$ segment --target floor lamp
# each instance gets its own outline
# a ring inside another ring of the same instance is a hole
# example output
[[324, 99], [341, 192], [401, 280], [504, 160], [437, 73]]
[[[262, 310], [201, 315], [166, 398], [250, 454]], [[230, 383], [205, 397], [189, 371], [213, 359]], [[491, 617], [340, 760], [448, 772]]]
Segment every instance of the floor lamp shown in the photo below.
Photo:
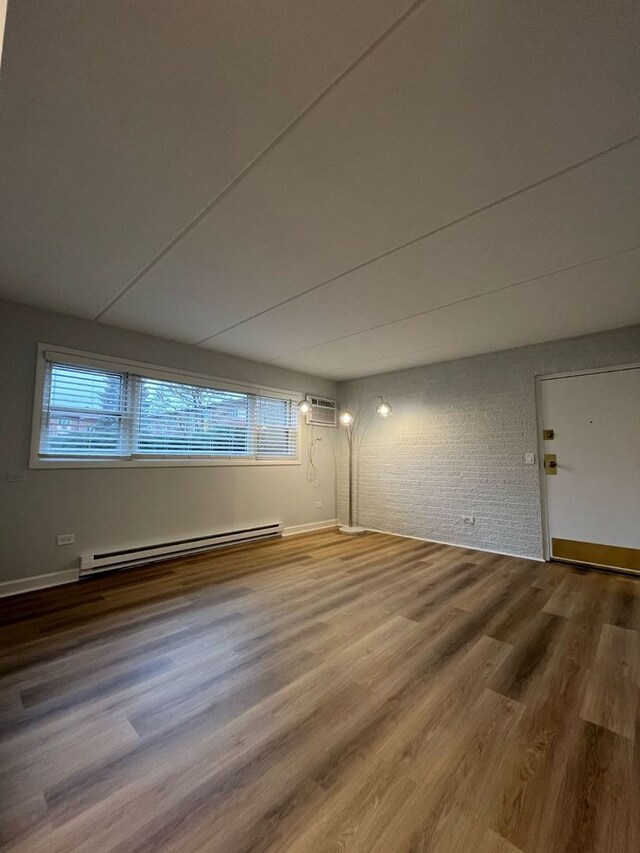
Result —
[[[363, 407], [361, 407], [354, 415], [350, 411], [346, 410], [341, 413], [339, 417], [340, 423], [345, 427], [347, 436], [348, 446], [348, 525], [344, 525], [339, 528], [340, 533], [353, 535], [364, 534], [367, 529], [354, 524], [353, 513], [353, 434], [355, 425]], [[375, 399], [379, 401], [376, 407], [376, 414], [382, 418], [390, 417], [392, 410], [391, 404], [385, 402], [381, 395], [370, 399]]]

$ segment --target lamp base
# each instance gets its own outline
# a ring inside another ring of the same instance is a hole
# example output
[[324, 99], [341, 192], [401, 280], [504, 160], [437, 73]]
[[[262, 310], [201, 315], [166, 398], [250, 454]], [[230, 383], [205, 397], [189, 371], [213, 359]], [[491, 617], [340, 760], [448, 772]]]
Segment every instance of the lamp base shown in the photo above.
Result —
[[344, 534], [353, 535], [360, 535], [366, 533], [367, 529], [363, 527], [352, 525], [344, 525], [339, 528], [339, 532]]

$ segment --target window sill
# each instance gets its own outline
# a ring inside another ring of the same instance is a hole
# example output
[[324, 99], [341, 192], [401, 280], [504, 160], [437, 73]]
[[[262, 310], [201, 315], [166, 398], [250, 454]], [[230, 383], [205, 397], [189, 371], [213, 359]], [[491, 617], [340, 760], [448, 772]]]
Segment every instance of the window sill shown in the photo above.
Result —
[[30, 459], [29, 469], [69, 469], [134, 468], [189, 467], [243, 467], [266, 466], [285, 466], [300, 465], [302, 461], [298, 458], [294, 459], [216, 458], [198, 459], [192, 458], [144, 459], [137, 458], [130, 459]]

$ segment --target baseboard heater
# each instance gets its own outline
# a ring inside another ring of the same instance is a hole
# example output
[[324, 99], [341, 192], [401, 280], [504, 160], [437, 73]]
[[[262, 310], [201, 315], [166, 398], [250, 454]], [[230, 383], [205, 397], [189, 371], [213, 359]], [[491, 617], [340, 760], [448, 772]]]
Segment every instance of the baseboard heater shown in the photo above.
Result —
[[128, 568], [140, 565], [179, 557], [238, 544], [274, 539], [282, 537], [284, 526], [282, 522], [268, 524], [218, 533], [192, 538], [108, 552], [82, 555], [80, 559], [80, 577], [102, 572]]

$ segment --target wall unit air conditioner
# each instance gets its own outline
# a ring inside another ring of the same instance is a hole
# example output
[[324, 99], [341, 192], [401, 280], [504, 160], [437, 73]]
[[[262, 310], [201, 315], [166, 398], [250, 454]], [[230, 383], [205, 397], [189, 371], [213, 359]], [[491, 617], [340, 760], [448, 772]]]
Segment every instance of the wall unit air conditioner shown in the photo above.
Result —
[[337, 404], [335, 400], [308, 395], [306, 399], [311, 403], [311, 409], [306, 415], [306, 423], [312, 425], [328, 427], [337, 427]]

